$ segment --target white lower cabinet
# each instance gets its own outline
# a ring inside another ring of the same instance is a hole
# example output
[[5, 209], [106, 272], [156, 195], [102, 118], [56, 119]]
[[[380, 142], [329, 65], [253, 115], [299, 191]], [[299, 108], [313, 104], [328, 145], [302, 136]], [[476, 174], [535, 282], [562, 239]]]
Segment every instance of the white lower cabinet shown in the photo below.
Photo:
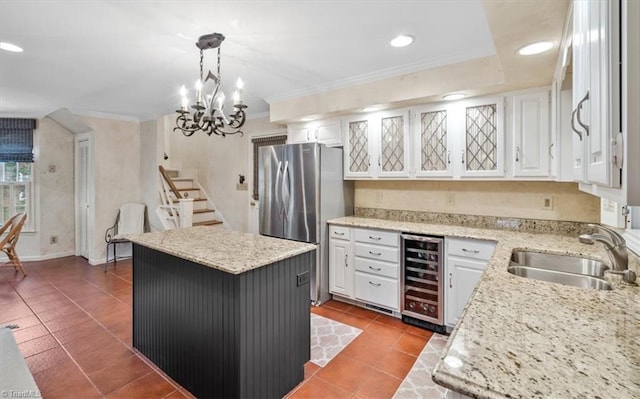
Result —
[[356, 271], [355, 276], [355, 297], [361, 300], [379, 305], [396, 310], [398, 309], [399, 301], [399, 287], [398, 280]]
[[483, 273], [487, 266], [487, 262], [492, 255], [495, 248], [495, 243], [487, 241], [469, 239], [447, 238], [445, 240], [446, 255], [445, 276], [445, 325], [449, 327], [454, 327], [463, 311]]
[[335, 226], [330, 226], [329, 259], [329, 270], [330, 292], [340, 296], [355, 299], [394, 311], [399, 311], [400, 285], [399, 278], [400, 274], [399, 233], [386, 231]]
[[[353, 298], [354, 288], [354, 275], [353, 246], [348, 233], [350, 233], [343, 228], [338, 229], [330, 228], [329, 251], [329, 289], [331, 293], [338, 294], [345, 297]], [[342, 234], [339, 239], [334, 237], [339, 234]]]

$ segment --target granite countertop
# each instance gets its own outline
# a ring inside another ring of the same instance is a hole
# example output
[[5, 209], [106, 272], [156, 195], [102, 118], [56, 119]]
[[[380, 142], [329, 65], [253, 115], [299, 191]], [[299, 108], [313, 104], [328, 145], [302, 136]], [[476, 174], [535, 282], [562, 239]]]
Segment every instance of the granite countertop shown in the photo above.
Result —
[[127, 236], [132, 242], [178, 257], [232, 274], [239, 274], [254, 269], [316, 249], [316, 245], [234, 231], [216, 227], [198, 226], [194, 227]]
[[[393, 221], [353, 217], [346, 217], [328, 221], [337, 225], [382, 229], [444, 236], [463, 237], [497, 241], [496, 249], [485, 271], [450, 338], [432, 374], [434, 381], [455, 391], [477, 398], [640, 398], [640, 288], [616, 285], [613, 291], [584, 289], [514, 276], [507, 272], [511, 253], [515, 248], [584, 256], [610, 263], [602, 245], [581, 244], [575, 236], [529, 233], [512, 231]], [[640, 270], [640, 259], [630, 252], [630, 269]]]

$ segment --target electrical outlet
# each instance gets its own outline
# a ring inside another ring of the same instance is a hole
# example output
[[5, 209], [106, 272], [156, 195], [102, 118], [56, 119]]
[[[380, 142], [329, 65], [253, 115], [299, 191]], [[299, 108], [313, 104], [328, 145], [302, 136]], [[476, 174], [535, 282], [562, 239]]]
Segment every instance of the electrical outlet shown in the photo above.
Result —
[[543, 199], [542, 209], [545, 210], [553, 210], [554, 204], [554, 197], [552, 196], [544, 196]]
[[447, 206], [454, 206], [455, 204], [455, 194], [453, 193], [447, 193], [446, 196], [445, 201]]
[[298, 287], [309, 283], [309, 272], [304, 272], [297, 275], [297, 285]]
[[53, 235], [54, 236], [50, 236], [50, 244], [52, 244], [52, 245], [57, 243], [58, 241], [58, 240], [57, 236]]
[[56, 171], [56, 165], [49, 165], [48, 168], [49, 173], [55, 173]]

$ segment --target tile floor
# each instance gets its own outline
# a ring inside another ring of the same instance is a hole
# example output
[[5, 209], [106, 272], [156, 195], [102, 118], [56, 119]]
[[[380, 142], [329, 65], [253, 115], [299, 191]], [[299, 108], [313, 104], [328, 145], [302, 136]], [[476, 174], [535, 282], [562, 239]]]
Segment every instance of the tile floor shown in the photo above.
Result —
[[[131, 314], [132, 294], [132, 273], [130, 261], [120, 261], [115, 269], [111, 264], [105, 274], [101, 266], [91, 266], [82, 257], [68, 257], [41, 262], [24, 262], [28, 276], [16, 275], [12, 268], [0, 268], [0, 325], [16, 324], [21, 326], [13, 332], [18, 345], [42, 393], [44, 398], [70, 397], [147, 398], [177, 398], [192, 397], [189, 393], [132, 348]], [[336, 301], [330, 301], [322, 306], [311, 308], [313, 313], [362, 329], [362, 333], [323, 368], [309, 362], [305, 367], [305, 380], [288, 394], [289, 398], [391, 398], [433, 333], [403, 323], [391, 317]]]

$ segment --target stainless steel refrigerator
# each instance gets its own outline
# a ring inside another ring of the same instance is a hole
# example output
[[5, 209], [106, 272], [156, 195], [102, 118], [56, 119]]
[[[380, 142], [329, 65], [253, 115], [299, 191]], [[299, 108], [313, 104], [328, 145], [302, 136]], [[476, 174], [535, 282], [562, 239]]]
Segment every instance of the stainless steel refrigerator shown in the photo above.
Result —
[[327, 220], [353, 214], [353, 182], [343, 180], [343, 152], [341, 148], [333, 148], [317, 143], [305, 143], [259, 147], [259, 233], [264, 235], [317, 244], [318, 246], [315, 270], [312, 270], [310, 283], [312, 303], [319, 305], [330, 298], [328, 272], [328, 231]]

